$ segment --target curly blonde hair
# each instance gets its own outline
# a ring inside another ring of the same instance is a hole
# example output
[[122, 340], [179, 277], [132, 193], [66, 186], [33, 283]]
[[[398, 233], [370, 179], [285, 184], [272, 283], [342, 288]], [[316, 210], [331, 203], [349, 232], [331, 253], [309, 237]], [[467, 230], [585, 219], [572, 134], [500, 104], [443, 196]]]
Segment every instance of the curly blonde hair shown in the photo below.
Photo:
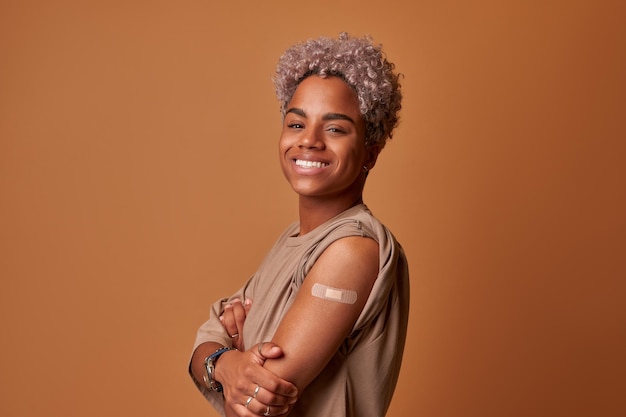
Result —
[[308, 40], [288, 48], [278, 61], [276, 73], [273, 79], [275, 85], [277, 97], [281, 105], [281, 111], [284, 118], [288, 104], [300, 82], [309, 76], [316, 75], [325, 78], [333, 75], [342, 78], [356, 93], [362, 115], [366, 124], [366, 146], [376, 145], [382, 149], [398, 123], [398, 113], [401, 108], [400, 74], [394, 73], [395, 65], [387, 60], [379, 45], [374, 45], [370, 36], [358, 38], [352, 37], [343, 31], [337, 39], [323, 37]]

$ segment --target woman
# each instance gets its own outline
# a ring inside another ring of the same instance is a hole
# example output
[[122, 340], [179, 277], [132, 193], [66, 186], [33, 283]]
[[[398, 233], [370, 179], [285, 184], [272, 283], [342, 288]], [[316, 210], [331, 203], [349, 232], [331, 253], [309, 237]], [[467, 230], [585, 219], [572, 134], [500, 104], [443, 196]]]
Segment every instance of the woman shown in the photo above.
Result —
[[283, 116], [283, 126], [279, 144], [279, 159], [284, 176], [299, 197], [299, 221], [287, 227], [257, 271], [237, 293], [212, 305], [211, 318], [199, 328], [190, 367], [190, 371], [197, 386], [220, 413], [227, 416], [383, 416], [388, 408], [398, 377], [406, 333], [409, 301], [408, 269], [403, 251], [393, 236], [371, 213], [361, 199], [366, 179], [397, 122], [401, 99], [398, 77], [378, 46], [372, 44], [369, 38], [353, 38], [344, 33], [337, 39], [321, 38], [293, 46], [280, 58], [274, 81]]

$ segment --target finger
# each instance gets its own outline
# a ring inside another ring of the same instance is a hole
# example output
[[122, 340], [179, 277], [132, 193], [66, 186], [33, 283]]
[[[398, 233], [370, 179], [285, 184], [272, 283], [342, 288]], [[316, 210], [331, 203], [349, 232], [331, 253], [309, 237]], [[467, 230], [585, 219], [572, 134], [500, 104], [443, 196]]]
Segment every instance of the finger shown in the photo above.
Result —
[[246, 298], [244, 302], [244, 309], [245, 307], [246, 316], [247, 316], [252, 306], [252, 299], [248, 298]]
[[[232, 391], [224, 391], [226, 403], [230, 404], [236, 409], [238, 405], [243, 405], [245, 409], [251, 411], [255, 414], [263, 415], [257, 411], [263, 410], [266, 413], [267, 406], [271, 406], [273, 410], [272, 415], [279, 415], [287, 413], [296, 401], [297, 397], [288, 397], [272, 393], [264, 389], [257, 384], [253, 384], [249, 388], [242, 391], [230, 392]], [[240, 410], [245, 413], [241, 407]]]
[[223, 314], [220, 316], [220, 320], [226, 331], [231, 337], [239, 333], [237, 327], [232, 305], [225, 305]]
[[237, 329], [237, 333], [242, 334], [246, 316], [246, 311], [243, 305], [239, 299], [234, 299], [232, 305], [232, 312], [235, 320], [235, 324]]
[[[265, 397], [269, 404], [284, 404], [284, 402], [278, 399], [278, 397], [291, 397], [289, 398], [297, 397], [298, 390], [294, 384], [279, 377], [275, 374], [262, 367], [255, 379], [259, 385], [263, 388], [263, 393], [268, 392], [275, 397], [271, 398]], [[290, 403], [288, 399], [286, 403]]]
[[281, 348], [277, 345], [272, 342], [263, 342], [257, 345], [256, 349], [252, 349], [254, 353], [264, 359], [277, 359], [283, 356], [283, 352]]
[[259, 416], [269, 415], [273, 416], [277, 416], [285, 414], [289, 411], [290, 407], [286, 405], [269, 405], [263, 403], [251, 396], [249, 396], [239, 404], [233, 404], [232, 409], [237, 412], [237, 415], [244, 416], [254, 415]]
[[[258, 403], [277, 407], [271, 415], [279, 415], [287, 407], [291, 408], [297, 399], [298, 388], [291, 383], [284, 380], [262, 366], [264, 361], [257, 355], [253, 353], [256, 346], [245, 352], [237, 351], [224, 355], [223, 364], [223, 381], [225, 401], [235, 410], [236, 415], [242, 417], [255, 415], [244, 406], [250, 397], [254, 398]], [[273, 351], [274, 344], [270, 344], [268, 351]], [[258, 404], [251, 400], [248, 405]], [[252, 411], [261, 411], [260, 407]], [[254, 396], [258, 384], [259, 389]]]
[[[266, 359], [276, 359], [283, 356], [282, 348], [271, 342], [266, 342], [256, 345], [246, 352], [246, 354], [252, 354], [253, 361], [261, 366], [255, 367], [254, 373], [249, 375], [254, 383], [260, 385], [266, 391], [276, 396], [293, 397], [297, 397], [298, 393], [297, 387], [292, 383], [281, 378], [269, 370], [262, 366]], [[269, 405], [274, 403], [268, 400]], [[282, 403], [278, 400], [277, 404]], [[246, 395], [250, 395], [247, 391]]]
[[246, 318], [246, 311], [244, 306], [239, 299], [234, 299], [232, 305], [232, 311], [236, 327], [236, 334], [238, 334], [237, 338], [233, 338], [233, 343], [236, 348], [240, 350], [245, 350], [244, 342], [243, 337], [243, 331]]
[[[253, 393], [249, 396], [255, 399], [262, 404], [267, 405], [271, 405], [277, 407], [283, 407], [287, 406], [292, 405], [297, 401], [297, 397], [293, 396], [287, 396], [274, 393], [264, 388], [257, 384], [252, 392]], [[276, 410], [279, 415], [278, 411], [280, 410]]]

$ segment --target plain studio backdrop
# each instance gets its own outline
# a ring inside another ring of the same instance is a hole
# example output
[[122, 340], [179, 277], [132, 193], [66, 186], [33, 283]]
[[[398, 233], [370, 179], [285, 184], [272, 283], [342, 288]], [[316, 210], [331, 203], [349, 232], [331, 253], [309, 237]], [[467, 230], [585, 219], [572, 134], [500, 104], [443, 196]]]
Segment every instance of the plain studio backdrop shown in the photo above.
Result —
[[625, 212], [626, 20], [622, 1], [323, 1], [2, 1], [0, 5], [0, 415], [4, 417], [217, 416], [188, 379], [187, 365], [197, 327], [207, 318], [209, 303], [234, 291], [251, 275], [281, 230], [296, 217], [297, 199], [283, 179], [276, 159], [281, 120], [270, 77], [284, 48], [309, 37], [371, 34], [403, 74], [404, 99], [401, 124], [369, 178], [364, 198], [374, 213], [391, 228], [405, 248], [410, 262], [412, 303], [405, 359], [389, 417], [622, 416], [626, 414]]

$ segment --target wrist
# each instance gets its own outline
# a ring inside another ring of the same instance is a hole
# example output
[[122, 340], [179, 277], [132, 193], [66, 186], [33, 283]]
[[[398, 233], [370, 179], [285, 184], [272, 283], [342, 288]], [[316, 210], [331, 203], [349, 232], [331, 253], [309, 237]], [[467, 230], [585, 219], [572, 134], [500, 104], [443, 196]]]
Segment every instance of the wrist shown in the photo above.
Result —
[[227, 376], [227, 372], [224, 371], [230, 368], [228, 364], [230, 357], [231, 352], [238, 352], [238, 349], [234, 348], [229, 349], [229, 350], [222, 352], [219, 358], [219, 364], [216, 362], [214, 362], [214, 370], [213, 375], [216, 381], [221, 383]]
[[205, 358], [204, 362], [205, 372], [203, 376], [203, 380], [206, 387], [214, 391], [218, 392], [222, 392], [223, 388], [216, 375], [216, 364], [219, 358], [225, 353], [231, 350], [236, 350], [235, 348], [229, 347], [224, 347], [218, 349], [210, 355]]

